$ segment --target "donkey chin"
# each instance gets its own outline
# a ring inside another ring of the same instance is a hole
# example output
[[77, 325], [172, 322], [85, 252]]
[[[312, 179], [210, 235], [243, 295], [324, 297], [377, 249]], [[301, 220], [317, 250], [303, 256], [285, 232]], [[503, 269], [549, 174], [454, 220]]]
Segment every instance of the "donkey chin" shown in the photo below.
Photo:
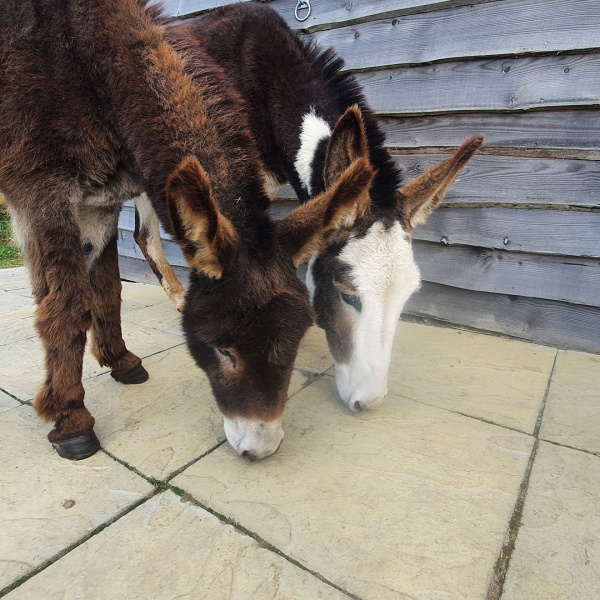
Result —
[[254, 420], [250, 420], [242, 417], [224, 417], [224, 428], [227, 439], [230, 444], [240, 456], [248, 458], [253, 461], [263, 458], [275, 453], [279, 448], [282, 442], [284, 435], [281, 425], [281, 419], [276, 420], [269, 422], [263, 422]]
[[354, 380], [357, 379], [355, 371], [352, 364], [341, 364], [335, 363], [336, 382], [337, 390], [341, 399], [352, 411], [357, 412], [368, 410], [373, 410], [379, 408], [388, 392], [387, 383], [388, 371], [379, 369], [374, 370], [367, 374], [360, 373], [359, 381], [366, 382], [366, 385], [357, 385]]

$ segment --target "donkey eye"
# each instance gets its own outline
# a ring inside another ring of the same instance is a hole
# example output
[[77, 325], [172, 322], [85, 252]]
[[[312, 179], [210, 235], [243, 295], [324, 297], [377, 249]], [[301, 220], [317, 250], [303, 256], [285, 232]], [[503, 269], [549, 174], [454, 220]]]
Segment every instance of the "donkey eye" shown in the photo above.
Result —
[[356, 309], [359, 313], [362, 308], [362, 304], [360, 298], [355, 295], [351, 295], [340, 291], [340, 294], [344, 302]]
[[217, 354], [231, 362], [230, 363], [235, 369], [237, 361], [235, 357], [231, 352], [217, 348], [215, 348]]

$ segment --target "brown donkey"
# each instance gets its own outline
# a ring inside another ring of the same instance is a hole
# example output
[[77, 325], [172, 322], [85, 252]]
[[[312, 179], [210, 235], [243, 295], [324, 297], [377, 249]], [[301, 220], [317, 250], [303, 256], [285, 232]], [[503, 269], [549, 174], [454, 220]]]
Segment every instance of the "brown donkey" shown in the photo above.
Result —
[[245, 3], [221, 8], [200, 18], [172, 27], [168, 34], [170, 38], [185, 40], [209, 54], [224, 71], [246, 103], [252, 133], [258, 144], [272, 192], [288, 180], [303, 203], [335, 185], [342, 173], [357, 159], [368, 161], [376, 171], [369, 193], [371, 200], [368, 211], [350, 227], [332, 237], [327, 247], [309, 262], [307, 281], [318, 324], [325, 329], [336, 368], [336, 381], [340, 397], [353, 411], [379, 407], [387, 391], [387, 380], [393, 340], [400, 314], [407, 299], [420, 286], [420, 273], [414, 262], [411, 244], [412, 233], [439, 204], [457, 176], [483, 142], [483, 136], [469, 138], [449, 160], [402, 186], [400, 174], [384, 146], [384, 137], [352, 74], [342, 72], [343, 61], [330, 50], [323, 51], [302, 41], [271, 8], [253, 3]]
[[124, 200], [145, 191], [164, 226], [174, 234], [193, 270], [183, 322], [188, 346], [198, 365], [206, 370], [225, 421], [227, 437], [237, 451], [252, 458], [274, 453], [283, 438], [280, 424], [293, 363], [301, 337], [313, 319], [306, 290], [295, 276], [295, 265], [320, 251], [333, 231], [365, 210], [373, 169], [361, 158], [344, 172], [336, 186], [275, 225], [263, 212], [268, 203], [258, 154], [249, 137], [240, 99], [228, 90], [218, 70], [197, 54], [192, 62], [167, 44], [157, 14], [136, 0], [6, 0], [0, 12], [0, 190], [5, 196], [25, 251], [37, 307], [36, 326], [45, 348], [47, 377], [33, 404], [42, 419], [56, 423], [48, 437], [60, 455], [74, 460], [88, 457], [100, 447], [93, 430], [94, 419], [83, 403], [82, 363], [87, 331], [91, 328], [92, 350], [101, 365], [108, 365], [116, 381], [139, 384], [148, 378], [139, 358], [128, 351], [122, 338], [116, 229], [119, 210]]

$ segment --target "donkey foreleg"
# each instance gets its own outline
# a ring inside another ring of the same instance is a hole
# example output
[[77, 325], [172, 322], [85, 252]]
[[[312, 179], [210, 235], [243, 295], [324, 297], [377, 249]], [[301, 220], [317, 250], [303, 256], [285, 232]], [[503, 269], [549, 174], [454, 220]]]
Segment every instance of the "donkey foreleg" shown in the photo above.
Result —
[[115, 232], [90, 269], [90, 280], [92, 293], [91, 314], [92, 352], [101, 366], [109, 366], [111, 370], [111, 376], [120, 383], [133, 384], [142, 383], [148, 379], [148, 374], [142, 365], [142, 360], [127, 349], [122, 335], [120, 311], [121, 307], [121, 291], [122, 287], [119, 274], [116, 226], [115, 222]]
[[[60, 455], [73, 460], [83, 459], [95, 453], [101, 447], [93, 431], [94, 418], [84, 405], [84, 389], [82, 383], [82, 370], [87, 331], [91, 324], [91, 291], [78, 226], [68, 204], [57, 198], [50, 205], [46, 188], [40, 195], [40, 203], [46, 202], [47, 210], [19, 210], [15, 205], [16, 221], [25, 229], [20, 236], [24, 241], [27, 263], [37, 304], [35, 325], [45, 350], [46, 378], [34, 401], [34, 409], [43, 420], [55, 422], [54, 428], [48, 435], [49, 440]], [[34, 208], [37, 204], [34, 198], [28, 205]]]
[[134, 239], [142, 251], [147, 262], [165, 291], [169, 299], [175, 302], [178, 310], [183, 311], [185, 300], [185, 291], [163, 253], [158, 219], [146, 195], [135, 198], [135, 224]]

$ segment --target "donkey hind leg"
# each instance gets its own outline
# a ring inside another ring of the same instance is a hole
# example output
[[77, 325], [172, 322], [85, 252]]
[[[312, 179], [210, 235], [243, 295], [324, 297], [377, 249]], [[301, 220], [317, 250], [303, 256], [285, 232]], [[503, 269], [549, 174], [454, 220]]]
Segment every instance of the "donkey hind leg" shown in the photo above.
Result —
[[[45, 350], [46, 379], [34, 400], [34, 407], [41, 419], [55, 422], [54, 428], [47, 437], [60, 456], [73, 460], [80, 460], [92, 455], [101, 447], [93, 429], [95, 420], [84, 404], [84, 389], [82, 383], [82, 365], [87, 332], [91, 323], [91, 291], [77, 224], [69, 206], [58, 200], [44, 211], [31, 212], [26, 220], [16, 219], [27, 225], [23, 237], [35, 298], [38, 305], [35, 325]], [[44, 197], [40, 201], [47, 202], [48, 198]]]
[[120, 313], [121, 307], [121, 291], [122, 287], [119, 275], [117, 243], [117, 235], [115, 230], [112, 236], [90, 268], [90, 280], [92, 293], [91, 314], [92, 352], [101, 366], [109, 366], [111, 370], [111, 375], [116, 381], [126, 384], [137, 384], [145, 382], [148, 378], [148, 374], [142, 365], [142, 360], [127, 349], [122, 336]]
[[134, 239], [142, 251], [148, 264], [160, 282], [169, 299], [175, 302], [177, 310], [183, 311], [185, 300], [185, 291], [166, 258], [163, 252], [160, 236], [159, 221], [147, 196], [143, 194], [135, 199], [135, 226]]
[[142, 383], [148, 379], [148, 374], [141, 364], [141, 359], [128, 351], [122, 336], [120, 310], [121, 312], [121, 283], [119, 273], [117, 243], [117, 225], [121, 204], [111, 198], [108, 206], [102, 204], [92, 197], [88, 197], [79, 207], [78, 220], [84, 252], [86, 256], [91, 293], [91, 327], [92, 341], [91, 350], [101, 366], [110, 366], [113, 379], [123, 383]]

